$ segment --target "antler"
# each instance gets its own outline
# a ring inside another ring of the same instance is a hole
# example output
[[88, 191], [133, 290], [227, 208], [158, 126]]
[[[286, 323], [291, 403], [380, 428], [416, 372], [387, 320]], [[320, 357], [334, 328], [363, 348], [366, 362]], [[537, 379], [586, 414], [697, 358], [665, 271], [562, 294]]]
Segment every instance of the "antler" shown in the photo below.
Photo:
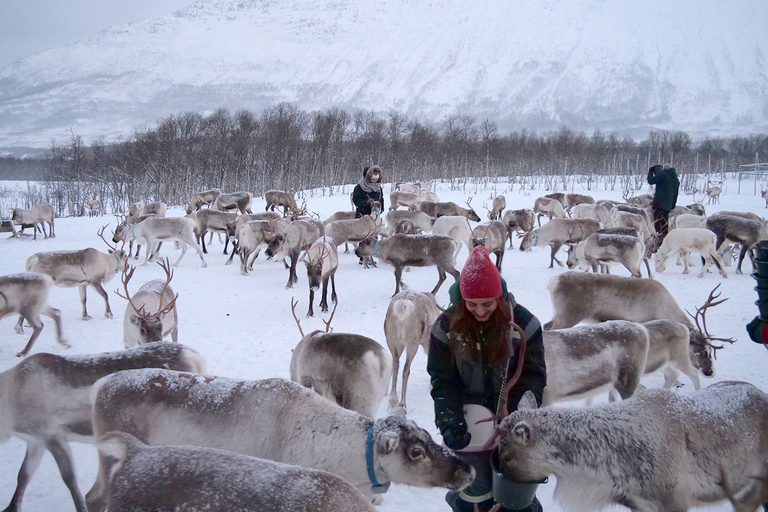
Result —
[[299, 217], [307, 214], [307, 204], [306, 200], [303, 200], [301, 207], [295, 210], [294, 211], [292, 216], [295, 217]]
[[136, 311], [138, 315], [143, 317], [147, 315], [143, 305], [139, 308], [136, 307], [131, 298], [128, 289], [128, 283], [131, 279], [135, 271], [136, 267], [132, 267], [128, 264], [126, 264], [126, 267], [122, 274], [121, 279], [125, 291], [125, 295], [120, 293], [119, 289], [115, 289], [115, 293], [122, 298], [126, 299], [134, 310]]
[[338, 302], [334, 303], [334, 307], [330, 316], [328, 320], [327, 321], [323, 320], [323, 322], [326, 326], [326, 333], [331, 332], [332, 332], [332, 328], [330, 326], [332, 320], [336, 310], [338, 303], [336, 303]]
[[[697, 308], [696, 314], [692, 315], [690, 312], [686, 311], [693, 319], [698, 329], [704, 336], [708, 343], [715, 351], [724, 348], [724, 345], [717, 346], [709, 342], [711, 341], [720, 341], [733, 344], [736, 341], [732, 338], [724, 338], [714, 337], [710, 335], [707, 329], [705, 314], [707, 309], [725, 302], [728, 298], [716, 300], [721, 294], [721, 293], [714, 294], [721, 284], [718, 284], [710, 293], [708, 299], [701, 307]], [[701, 318], [701, 325], [699, 322], [699, 318]]]
[[[483, 208], [487, 211], [487, 215], [489, 220], [494, 220], [493, 217], [493, 211], [487, 207], [486, 203], [484, 201], [483, 204]], [[469, 202], [468, 205], [469, 207]]]
[[115, 248], [117, 247], [110, 244], [103, 235], [104, 232], [109, 225], [110, 224], [105, 224], [97, 233], [98, 235], [111, 250], [113, 251], [118, 250]]
[[300, 321], [296, 315], [295, 310], [296, 305], [298, 304], [298, 300], [294, 301], [294, 299], [292, 296], [291, 301], [291, 308], [292, 314], [296, 322], [302, 338], [304, 337], [304, 334], [300, 324]]
[[160, 302], [158, 308], [157, 314], [159, 315], [163, 313], [170, 312], [174, 306], [176, 301], [178, 297], [178, 293], [176, 293], [173, 299], [165, 306], [162, 305], [164, 294], [169, 284], [173, 277], [173, 272], [171, 269], [169, 259], [167, 256], [162, 262], [156, 262], [165, 272], [167, 277], [162, 289], [160, 293]]

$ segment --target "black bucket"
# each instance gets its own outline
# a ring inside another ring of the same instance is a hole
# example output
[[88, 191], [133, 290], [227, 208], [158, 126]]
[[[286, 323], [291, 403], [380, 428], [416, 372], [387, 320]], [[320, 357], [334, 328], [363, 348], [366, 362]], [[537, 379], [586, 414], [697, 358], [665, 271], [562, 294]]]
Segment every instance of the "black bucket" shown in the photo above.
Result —
[[755, 301], [755, 303], [758, 307], [760, 313], [759, 315], [760, 319], [764, 321], [768, 321], [768, 302], [757, 300], [759, 301]]
[[761, 276], [757, 273], [754, 272], [750, 274], [753, 279], [757, 282], [757, 286], [756, 289], [767, 290], [768, 290], [768, 277]]
[[758, 297], [758, 302], [760, 302], [768, 304], [768, 289], [764, 289], [759, 287], [754, 287], [755, 291], [757, 291]]
[[764, 262], [768, 262], [768, 241], [763, 240], [763, 241], [758, 242], [752, 246], [754, 253], [755, 258], [763, 261]]
[[754, 269], [756, 274], [762, 278], [768, 278], [768, 259], [764, 260], [763, 259], [755, 258], [753, 262]]
[[497, 446], [492, 453], [491, 460], [491, 464], [493, 475], [493, 497], [496, 502], [506, 509], [519, 510], [527, 508], [532, 502], [536, 494], [538, 486], [548, 482], [548, 478], [539, 481], [531, 482], [522, 482], [510, 479], [502, 472], [499, 466], [499, 454]]

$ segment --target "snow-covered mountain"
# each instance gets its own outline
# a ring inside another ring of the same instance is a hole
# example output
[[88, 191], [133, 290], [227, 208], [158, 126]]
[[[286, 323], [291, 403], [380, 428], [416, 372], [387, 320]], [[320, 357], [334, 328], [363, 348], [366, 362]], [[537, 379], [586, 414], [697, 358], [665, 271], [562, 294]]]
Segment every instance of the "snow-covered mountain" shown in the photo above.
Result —
[[22, 59], [0, 71], [0, 146], [42, 146], [68, 138], [69, 129], [85, 138], [126, 136], [180, 110], [207, 111], [221, 107], [259, 111], [277, 101], [294, 102], [306, 111], [339, 106], [348, 109], [395, 110], [423, 120], [439, 120], [448, 114], [468, 114], [497, 121], [501, 129], [549, 130], [565, 124], [575, 129], [613, 131], [645, 136], [650, 129], [684, 130], [695, 136], [709, 134], [729, 135], [768, 131], [768, 1], [748, 0], [726, 3], [719, 0], [514, 0], [381, 0], [375, 3], [356, 0], [201, 0], [171, 15], [107, 29], [77, 43]]

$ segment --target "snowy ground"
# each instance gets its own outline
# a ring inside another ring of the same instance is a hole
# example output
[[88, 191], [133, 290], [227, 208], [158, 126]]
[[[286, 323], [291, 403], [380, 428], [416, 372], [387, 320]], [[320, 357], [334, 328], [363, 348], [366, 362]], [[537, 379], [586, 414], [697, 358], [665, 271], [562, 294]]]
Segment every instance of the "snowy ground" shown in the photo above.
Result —
[[[179, 341], [196, 348], [207, 359], [208, 373], [239, 379], [288, 378], [291, 350], [301, 337], [290, 312], [291, 297], [296, 297], [304, 331], [324, 328], [320, 317], [304, 318], [308, 298], [306, 274], [300, 266], [299, 283], [292, 289], [285, 289], [287, 274], [282, 265], [260, 257], [251, 276], [240, 276], [238, 265], [226, 266], [221, 246], [214, 242], [207, 257], [208, 269], [201, 268], [199, 258], [190, 250], [176, 271], [172, 287], [180, 294], [177, 304], [180, 320]], [[744, 275], [736, 275], [732, 266], [725, 281], [715, 272], [698, 279], [696, 270], [686, 276], [673, 262], [657, 279], [664, 283], [684, 309], [691, 311], [703, 303], [711, 289], [720, 282], [722, 295], [730, 299], [708, 313], [708, 326], [713, 336], [737, 338], [737, 343], [718, 352], [715, 379], [706, 379], [705, 384], [721, 380], [745, 380], [768, 392], [768, 376], [759, 369], [768, 358], [766, 350], [749, 339], [744, 326], [758, 313], [750, 263], [745, 261]], [[113, 293], [120, 283], [117, 277], [106, 285], [115, 319], [103, 318], [103, 300], [90, 289], [87, 295], [91, 321], [83, 322], [77, 289], [53, 289], [50, 303], [62, 310], [65, 332], [73, 347], [67, 350], [56, 343], [52, 321], [44, 316], [46, 327], [32, 351], [69, 355], [118, 350], [122, 348], [122, 320], [126, 302]], [[332, 324], [335, 332], [352, 332], [369, 336], [386, 346], [383, 330], [385, 312], [394, 289], [393, 268], [384, 265], [364, 271], [353, 254], [340, 254], [340, 267], [337, 273], [338, 307]], [[32, 241], [31, 236], [16, 240], [0, 236], [0, 275], [24, 271], [24, 260], [35, 252], [89, 247], [105, 248], [95, 231], [109, 221], [115, 227], [115, 217], [56, 219], [56, 239]], [[507, 251], [502, 272], [518, 301], [536, 314], [543, 323], [551, 318], [552, 308], [545, 284], [564, 269], [548, 269], [549, 249], [536, 248], [531, 252]], [[26, 492], [24, 511], [73, 511], [72, 503], [51, 456], [47, 454]], [[444, 489], [420, 489], [393, 484], [380, 508], [381, 512], [445, 511]], [[417, 354], [408, 386], [409, 416], [440, 440], [433, 418], [433, 406], [428, 390], [425, 353]], [[9, 502], [26, 444], [13, 437], [0, 447], [0, 507]], [[720, 204], [707, 207], [708, 213], [728, 209], [766, 213], [763, 199], [746, 186], [738, 196], [736, 183], [727, 183]], [[22, 348], [28, 337], [13, 333], [14, 318], [6, 318], [0, 326], [0, 372], [19, 362], [14, 354]], [[78, 480], [84, 493], [95, 479], [97, 460], [93, 446], [73, 443]], [[344, 194], [308, 197], [308, 208], [325, 218], [337, 210], [349, 209], [349, 186]], [[443, 184], [436, 189], [441, 198], [462, 204], [472, 195], [477, 210], [494, 192], [484, 188], [451, 191]], [[496, 185], [495, 192], [505, 194], [509, 208], [532, 207], [534, 199], [547, 191], [520, 191], [518, 186]], [[423, 268], [404, 273], [404, 280], [412, 289], [429, 291], [438, 278], [434, 268]], [[142, 282], [162, 277], [162, 270], [154, 264], [137, 268], [134, 291]], [[539, 497], [547, 511], [562, 510], [552, 499], [555, 478], [539, 488]], [[621, 199], [621, 191], [585, 190], [577, 185], [574, 191], [608, 199]], [[659, 374], [643, 378], [646, 387], [660, 387], [664, 380]], [[438, 293], [438, 302], [446, 305], [450, 276]], [[731, 511], [730, 505], [723, 503], [697, 509], [709, 511]], [[180, 252], [165, 244], [162, 251], [174, 260]], [[681, 393], [690, 392], [693, 386], [683, 375]], [[459, 269], [468, 254], [464, 248], [458, 259]], [[681, 196], [677, 204], [689, 204], [692, 197]], [[255, 199], [254, 211], [260, 210], [263, 199]], [[628, 275], [625, 269], [614, 267], [614, 273]], [[184, 215], [178, 208], [169, 212], [171, 216]], [[381, 404], [379, 415], [386, 415], [386, 403]]]

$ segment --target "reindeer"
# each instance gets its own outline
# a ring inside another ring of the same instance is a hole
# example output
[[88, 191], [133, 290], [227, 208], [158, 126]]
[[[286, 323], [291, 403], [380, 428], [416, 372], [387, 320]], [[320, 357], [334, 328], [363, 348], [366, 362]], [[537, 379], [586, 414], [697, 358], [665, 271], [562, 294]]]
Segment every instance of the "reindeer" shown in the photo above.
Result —
[[283, 231], [269, 232], [264, 232], [264, 240], [267, 244], [266, 254], [277, 259], [281, 259], [290, 256], [289, 277], [286, 288], [291, 288], [298, 280], [296, 272], [296, 267], [300, 253], [305, 250], [316, 240], [324, 234], [324, 227], [320, 221], [312, 219], [302, 219], [291, 222]]
[[553, 263], [556, 262], [562, 267], [562, 263], [555, 256], [562, 246], [567, 243], [577, 243], [585, 239], [595, 231], [601, 227], [599, 222], [591, 219], [568, 219], [558, 218], [550, 221], [542, 227], [537, 228], [523, 235], [520, 246], [520, 251], [527, 251], [536, 246], [551, 246], [551, 258], [549, 268], [553, 268]]
[[134, 202], [129, 206], [128, 213], [125, 219], [124, 219], [126, 223], [131, 224], [135, 224], [139, 222], [139, 218], [144, 214], [144, 203], [140, 202]]
[[20, 510], [24, 492], [40, 462], [45, 450], [50, 451], [71, 494], [77, 511], [86, 512], [85, 504], [77, 484], [68, 441], [93, 442], [91, 387], [98, 379], [116, 371], [135, 368], [155, 367], [200, 372], [204, 370], [204, 362], [197, 352], [181, 344], [152, 343], [123, 351], [65, 357], [46, 353], [33, 354], [0, 375], [0, 440], [5, 441], [13, 434], [27, 442], [27, 449], [18, 475], [17, 486], [10, 503], [5, 510], [10, 511]]
[[442, 216], [434, 221], [432, 228], [432, 234], [449, 236], [457, 242], [457, 250], [453, 257], [456, 258], [461, 249], [462, 243], [469, 251], [471, 247], [472, 227], [465, 216]]
[[15, 313], [19, 314], [20, 318], [16, 328], [16, 332], [23, 333], [21, 326], [25, 318], [33, 328], [32, 334], [25, 347], [15, 355], [21, 357], [27, 354], [39, 336], [44, 326], [40, 318], [41, 314], [51, 317], [55, 321], [57, 332], [57, 341], [61, 344], [68, 347], [69, 345], [63, 334], [60, 310], [52, 307], [48, 302], [50, 290], [53, 285], [53, 281], [51, 277], [45, 274], [35, 273], [18, 273], [4, 276], [0, 276], [0, 318]]
[[716, 265], [723, 278], [727, 278], [727, 274], [723, 268], [723, 264], [716, 249], [716, 235], [711, 230], [700, 228], [677, 228], [671, 230], [663, 240], [656, 254], [656, 270], [658, 274], [665, 270], [667, 260], [672, 254], [680, 253], [684, 264], [683, 274], [689, 273], [688, 256], [689, 252], [699, 252], [704, 262], [698, 277], [702, 278], [712, 263]]
[[166, 274], [166, 280], [156, 279], [148, 282], [141, 286], [136, 294], [131, 296], [128, 290], [128, 283], [134, 275], [135, 267], [123, 272], [121, 280], [125, 291], [125, 295], [116, 290], [117, 294], [128, 301], [124, 317], [124, 343], [126, 348], [130, 348], [138, 344], [145, 344], [161, 340], [170, 333], [173, 342], [178, 342], [178, 314], [175, 304], [179, 294], [175, 294], [169, 285], [173, 277], [173, 272], [170, 267], [168, 258], [158, 263]]
[[504, 223], [500, 221], [493, 220], [486, 224], [476, 226], [471, 233], [469, 250], [471, 251], [475, 247], [479, 245], [485, 246], [488, 250], [496, 256], [496, 266], [500, 273], [505, 249], [507, 233], [507, 229]]
[[400, 292], [402, 272], [405, 266], [412, 266], [419, 267], [436, 265], [440, 278], [431, 293], [435, 295], [446, 278], [446, 272], [450, 273], [457, 281], [460, 274], [455, 267], [454, 255], [458, 249], [458, 243], [449, 236], [429, 234], [408, 235], [402, 234], [395, 234], [390, 237], [380, 241], [374, 236], [367, 237], [359, 243], [355, 253], [358, 257], [377, 256], [382, 260], [394, 266], [395, 272], [396, 287], [394, 295]]
[[390, 205], [389, 210], [395, 210], [400, 206], [405, 206], [411, 211], [415, 211], [419, 210], [419, 205], [421, 202], [420, 196], [416, 193], [412, 193], [401, 191], [394, 191], [390, 193]]
[[426, 354], [429, 344], [431, 328], [441, 311], [434, 296], [429, 293], [406, 290], [394, 295], [390, 301], [384, 321], [384, 331], [388, 348], [392, 356], [392, 385], [389, 397], [389, 407], [393, 408], [398, 405], [397, 396], [397, 382], [399, 370], [400, 357], [405, 351], [405, 360], [402, 373], [402, 389], [400, 403], [405, 409], [407, 386], [411, 364], [420, 345]]
[[131, 226], [125, 222], [118, 225], [112, 239], [114, 243], [135, 240], [139, 243], [145, 243], [148, 248], [143, 265], [147, 264], [150, 258], [155, 258], [158, 242], [173, 240], [180, 242], [182, 252], [179, 258], [172, 266], [178, 266], [187, 251], [187, 246], [191, 247], [197, 252], [201, 259], [203, 268], [207, 267], [203, 253], [195, 238], [195, 221], [186, 217], [165, 218], [161, 217], [150, 217], [138, 224]]
[[158, 201], [144, 204], [141, 215], [145, 215], [154, 214], [160, 217], [165, 217], [167, 209], [167, 205], [163, 202]]
[[637, 207], [642, 208], [647, 208], [651, 206], [653, 201], [653, 194], [641, 194], [637, 196], [633, 196], [629, 197], [629, 192], [628, 189], [625, 193], [624, 198], [627, 204]]
[[403, 219], [395, 226], [395, 233], [410, 234], [417, 234], [417, 229], [411, 220]]
[[601, 203], [591, 204], [584, 203], [576, 205], [571, 209], [571, 217], [575, 219], [593, 219], [598, 221], [603, 225], [608, 225], [610, 218], [612, 207], [607, 206], [607, 204], [600, 202]]
[[242, 214], [248, 213], [251, 214], [251, 205], [253, 196], [250, 192], [240, 191], [241, 192], [225, 193], [219, 194], [214, 201], [212, 208], [222, 211], [237, 210]]
[[697, 215], [701, 217], [705, 217], [706, 213], [705, 206], [699, 203], [695, 203], [684, 206], [677, 206], [671, 211], [669, 215], [670, 219], [674, 217], [681, 214], [690, 214]]
[[419, 205], [419, 209], [431, 217], [438, 218], [442, 216], [459, 215], [466, 217], [470, 220], [480, 222], [481, 220], [475, 211], [471, 208], [471, 198], [466, 202], [467, 208], [460, 207], [456, 203], [450, 202], [422, 201]]
[[[46, 239], [55, 237], [54, 227], [55, 211], [54, 206], [48, 203], [35, 205], [28, 209], [12, 208], [11, 219], [12, 223], [23, 226], [31, 224], [33, 227], [35, 241], [38, 230], [42, 231]], [[45, 232], [45, 224], [49, 225], [48, 233]]]
[[385, 217], [387, 225], [387, 234], [389, 235], [394, 234], [396, 225], [403, 220], [410, 220], [416, 228], [417, 232], [428, 232], [432, 230], [433, 223], [437, 222], [428, 215], [421, 211], [392, 210], [386, 213]]
[[766, 206], [764, 207], [768, 208], [768, 188], [765, 189], [761, 187], [761, 196], [766, 202]]
[[649, 374], [662, 370], [665, 379], [664, 388], [669, 389], [676, 385], [678, 376], [681, 371], [690, 378], [696, 390], [701, 389], [698, 371], [692, 364], [689, 353], [690, 331], [686, 325], [676, 321], [665, 319], [642, 322], [643, 327], [649, 332], [649, 347], [644, 374]]
[[720, 216], [711, 216], [706, 219], [706, 228], [714, 232], [716, 236], [716, 249], [718, 253], [723, 254], [727, 243], [731, 242], [741, 244], [741, 248], [736, 273], [741, 274], [741, 265], [746, 254], [749, 253], [752, 246], [759, 241], [768, 239], [768, 231], [761, 221], [726, 215]]
[[716, 182], [715, 183], [708, 181], [707, 186], [706, 193], [708, 197], [708, 204], [719, 204], [719, 198], [722, 191], [722, 181]]
[[88, 213], [89, 217], [99, 216], [103, 216], [105, 212], [102, 202], [97, 199], [93, 199], [95, 200], [88, 201], [87, 206], [88, 204]]
[[[733, 340], [713, 337], [707, 332], [704, 316], [708, 308], [717, 305], [728, 299], [718, 300], [713, 290], [704, 305], [697, 309], [694, 325], [669, 292], [660, 282], [650, 279], [637, 279], [606, 274], [566, 272], [551, 279], [547, 287], [550, 293], [555, 312], [553, 318], [544, 325], [544, 329], [558, 329], [571, 327], [580, 322], [591, 323], [619, 319], [640, 322], [662, 319], [674, 320], [683, 324], [690, 330], [689, 353], [692, 364], [708, 377], [714, 376], [712, 356], [713, 350], [722, 349], [723, 345], [713, 345], [713, 341], [733, 342]], [[699, 317], [702, 317], [703, 329], [699, 324]]]
[[[237, 215], [233, 224], [230, 222], [225, 222], [226, 235], [232, 244], [233, 250], [226, 262], [225, 265], [230, 265], [235, 255], [240, 253], [239, 248], [239, 235], [241, 226], [247, 222], [254, 220], [265, 221], [271, 220], [279, 225], [281, 229], [288, 225], [288, 221], [278, 212], [266, 211], [268, 212], [260, 212], [253, 214], [245, 214]], [[255, 259], [258, 255], [258, 251]]]
[[513, 234], [517, 231], [521, 231], [527, 233], [533, 230], [535, 226], [535, 214], [533, 210], [529, 209], [519, 209], [517, 210], [508, 210], [504, 213], [502, 221], [506, 225], [507, 231], [507, 235], [509, 239], [509, 249], [513, 249]]
[[617, 204], [612, 208], [610, 213], [610, 217], [613, 217], [616, 212], [624, 212], [639, 215], [648, 226], [652, 226], [653, 224], [652, 215], [648, 209], [634, 206], [626, 204]]
[[609, 234], [597, 230], [580, 243], [569, 245], [567, 265], [570, 270], [577, 266], [583, 270], [591, 268], [593, 272], [597, 272], [599, 265], [603, 273], [609, 273], [608, 263], [621, 263], [634, 277], [641, 278], [640, 263], [645, 260], [649, 278], [651, 274], [647, 259], [644, 258], [644, 251], [645, 247], [639, 237], [616, 234]]
[[645, 241], [651, 236], [651, 224], [648, 223], [643, 215], [629, 212], [618, 208], [624, 205], [618, 205], [611, 213], [610, 221], [608, 227], [619, 227], [632, 228], [636, 229], [642, 233], [642, 240]]
[[645, 369], [649, 350], [649, 333], [641, 324], [622, 320], [614, 320], [597, 324], [543, 331], [547, 380], [542, 397], [542, 406], [550, 405], [555, 402], [588, 398], [608, 389], [611, 401], [626, 400], [636, 392]]
[[[200, 210], [186, 216], [187, 218], [192, 219], [195, 223], [195, 227], [194, 231], [197, 242], [201, 244], [203, 253], [208, 253], [205, 243], [205, 235], [209, 232], [214, 233], [227, 233], [227, 224], [231, 223], [231, 230], [235, 231], [236, 221], [239, 216], [238, 214], [211, 209]], [[229, 242], [229, 236], [226, 237], [223, 254], [228, 254], [227, 249]]]
[[399, 183], [395, 183], [394, 188], [395, 190], [408, 193], [418, 194], [422, 189], [422, 183], [401, 183], [397, 182]]
[[682, 396], [665, 389], [639, 391], [631, 400], [590, 408], [519, 408], [501, 422], [499, 450], [500, 469], [508, 478], [520, 481], [538, 481], [553, 473], [557, 478], [555, 496], [575, 510], [600, 510], [612, 504], [620, 504], [635, 512], [681, 512], [704, 503], [713, 503], [727, 498], [721, 486], [724, 478], [738, 490], [753, 483], [752, 475], [763, 475], [767, 456], [768, 436], [763, 427], [768, 420], [768, 395], [750, 384], [742, 382], [720, 382], [705, 389]]
[[276, 208], [283, 207], [283, 216], [287, 216], [291, 212], [297, 211], [297, 204], [293, 193], [280, 190], [270, 190], [265, 192], [266, 207], [264, 211], [275, 211]]
[[208, 510], [250, 512], [288, 512], [300, 509], [307, 512], [345, 511], [349, 510], [374, 512], [374, 507], [360, 492], [344, 479], [326, 472], [313, 469], [287, 465], [221, 450], [189, 446], [148, 446], [129, 434], [121, 432], [109, 432], [97, 441], [100, 464], [99, 472], [108, 476], [105, 499], [110, 512], [150, 512], [160, 510]]
[[575, 193], [565, 193], [564, 196], [564, 202], [563, 206], [565, 211], [570, 214], [573, 207], [580, 204], [595, 204], [594, 198], [588, 195], [581, 194]]
[[764, 470], [758, 475], [749, 475], [750, 483], [742, 490], [737, 493], [740, 496], [736, 497], [731, 489], [724, 472], [721, 466], [720, 471], [721, 478], [718, 483], [722, 488], [724, 493], [733, 506], [734, 512], [756, 512], [761, 505], [765, 511], [768, 506], [768, 473]]
[[535, 200], [533, 210], [536, 214], [538, 226], [542, 226], [540, 220], [542, 216], [546, 216], [551, 220], [553, 217], [559, 219], [565, 218], [565, 213], [562, 204], [557, 199], [546, 197], [540, 197]]
[[[95, 385], [93, 391], [93, 427], [97, 436], [113, 430], [126, 432], [151, 445], [188, 445], [209, 447], [330, 472], [347, 480], [370, 499], [391, 481], [424, 487], [441, 486], [460, 491], [474, 479], [474, 469], [450, 451], [436, 444], [426, 432], [400, 414], [374, 420], [346, 409], [299, 384], [279, 379], [246, 381], [160, 370], [133, 370], [111, 375]], [[96, 481], [86, 498], [89, 512], [99, 512], [105, 510], [108, 474], [100, 470]], [[366, 439], [369, 446], [366, 458]]]
[[361, 217], [348, 220], [344, 219], [333, 221], [325, 225], [325, 234], [334, 241], [337, 247], [343, 244], [358, 242], [367, 236], [378, 234], [383, 230], [383, 219], [377, 215], [365, 215]]
[[[107, 226], [106, 225], [97, 233], [110, 249], [110, 253], [104, 253], [92, 248], [70, 251], [43, 252], [34, 254], [26, 260], [26, 272], [41, 272], [52, 277], [55, 285], [62, 287], [78, 287], [82, 306], [82, 320], [90, 320], [91, 316], [87, 314], [86, 301], [86, 290], [89, 285], [103, 297], [105, 304], [105, 317], [113, 318], [108, 299], [108, 295], [102, 285], [109, 282], [115, 274], [126, 269], [128, 256], [122, 250], [118, 250], [104, 239], [103, 233]], [[18, 326], [21, 322], [21, 317]]]
[[336, 243], [326, 235], [324, 235], [313, 242], [303, 257], [306, 266], [309, 288], [309, 307], [307, 315], [309, 317], [314, 316], [313, 310], [314, 294], [322, 282], [322, 296], [320, 304], [321, 312], [328, 312], [327, 296], [328, 286], [329, 279], [332, 287], [331, 299], [336, 305], [337, 299], [335, 287], [335, 274], [337, 270], [339, 261]]
[[353, 211], [340, 211], [336, 212], [322, 222], [326, 227], [330, 223], [339, 220], [351, 220], [356, 218], [356, 211], [352, 210]]
[[489, 220], [493, 221], [502, 219], [502, 212], [506, 207], [506, 198], [502, 195], [497, 195], [493, 200], [492, 209], [488, 211], [488, 216]]
[[338, 333], [331, 332], [330, 326], [336, 307], [328, 320], [324, 322], [326, 326], [325, 332], [316, 330], [305, 336], [295, 312], [297, 302], [291, 301], [292, 312], [302, 337], [292, 354], [290, 365], [290, 374], [291, 380], [313, 390], [320, 395], [344, 408], [369, 417], [374, 417], [379, 405], [385, 394], [392, 369], [390, 361], [381, 345], [372, 339], [358, 334]]
[[[237, 245], [227, 263], [228, 265], [237, 250], [241, 260], [241, 275], [246, 276], [249, 270], [253, 270], [253, 265], [262, 248], [267, 248], [267, 239], [285, 230], [288, 226], [288, 222], [281, 217], [279, 220], [258, 220], [248, 221], [238, 226], [236, 230]], [[249, 256], [255, 252], [255, 253], [249, 264]], [[233, 239], [233, 248], [235, 243]]]
[[216, 198], [223, 192], [219, 189], [214, 188], [209, 190], [193, 193], [188, 203], [186, 210], [186, 214], [190, 214], [201, 209], [202, 205], [208, 205], [209, 207], [214, 203]]
[[[138, 224], [151, 217], [158, 217], [158, 214], [144, 214], [134, 218], [135, 222], [131, 223], [128, 222], [128, 217], [124, 215], [124, 221], [132, 226]], [[135, 256], [133, 253], [134, 239], [129, 240], [129, 248], [128, 255], [129, 257], [133, 256], [134, 259], [139, 259], [141, 244], [136, 244], [136, 251]], [[159, 251], [163, 243], [159, 243], [155, 251]], [[118, 217], [118, 219], [122, 217]]]

